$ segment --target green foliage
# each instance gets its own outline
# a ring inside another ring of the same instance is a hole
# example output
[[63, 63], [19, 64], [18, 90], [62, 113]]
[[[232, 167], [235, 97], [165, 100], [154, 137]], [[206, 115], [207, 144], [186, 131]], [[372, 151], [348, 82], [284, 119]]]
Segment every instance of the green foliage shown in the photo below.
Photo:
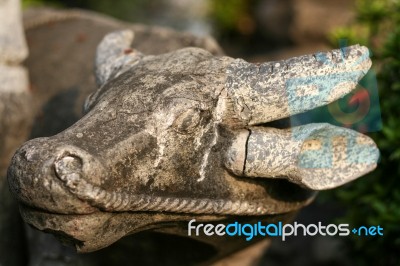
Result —
[[357, 43], [368, 44], [368, 39], [370, 35], [369, 28], [368, 26], [362, 25], [354, 25], [350, 27], [340, 27], [331, 32], [328, 38], [330, 42], [333, 46], [337, 45], [338, 40], [347, 40], [352, 44]]
[[254, 0], [232, 0], [228, 2], [224, 0], [208, 0], [209, 6], [209, 15], [211, 20], [214, 24], [214, 28], [221, 34], [234, 33], [234, 34], [245, 35], [243, 36], [254, 34], [256, 26], [251, 10], [255, 2]]
[[22, 7], [25, 8], [34, 7], [43, 5], [43, 1], [41, 0], [22, 0]]
[[365, 45], [372, 49], [374, 53], [380, 53], [388, 34], [393, 30], [400, 15], [399, 4], [399, 0], [358, 0], [356, 3], [357, 21], [348, 27], [341, 27], [334, 30], [328, 37], [333, 45], [337, 45], [337, 40], [342, 39], [347, 39], [351, 43], [360, 43]]
[[231, 0], [228, 5], [227, 2], [223, 0], [218, 0], [214, 1], [210, 1], [212, 16], [216, 22], [219, 27], [229, 30], [236, 28], [241, 17], [246, 16], [247, 5], [247, 1], [239, 0]]
[[[358, 42], [371, 47], [374, 57], [373, 64], [377, 66], [378, 76], [378, 84], [383, 124], [382, 131], [370, 135], [379, 147], [381, 154], [381, 160], [376, 170], [367, 176], [345, 187], [333, 192], [335, 198], [348, 208], [347, 216], [341, 218], [341, 222], [348, 223], [352, 226], [371, 225], [379, 225], [384, 228], [384, 237], [351, 237], [349, 245], [352, 249], [353, 258], [357, 261], [357, 265], [400, 265], [400, 235], [400, 121], [399, 117], [400, 89], [400, 1], [380, 0], [362, 0], [357, 2], [357, 8], [358, 18], [356, 23], [348, 28], [338, 29], [331, 35], [331, 39], [340, 38], [348, 38], [350, 43]], [[365, 31], [356, 31], [361, 28]]]

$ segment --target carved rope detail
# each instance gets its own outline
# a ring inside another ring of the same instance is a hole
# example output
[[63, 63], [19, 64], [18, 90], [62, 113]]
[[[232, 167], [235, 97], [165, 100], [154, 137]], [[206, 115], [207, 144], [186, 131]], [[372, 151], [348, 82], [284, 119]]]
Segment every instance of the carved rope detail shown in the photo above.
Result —
[[[251, 203], [246, 201], [216, 200], [204, 198], [202, 199], [178, 198], [169, 197], [153, 196], [142, 194], [132, 194], [124, 192], [110, 192], [103, 189], [96, 185], [92, 184], [84, 179], [80, 171], [81, 164], [80, 159], [72, 156], [65, 156], [54, 163], [55, 171], [58, 178], [65, 184], [69, 191], [82, 200], [89, 202], [91, 205], [105, 211], [161, 211], [182, 213], [203, 214], [236, 215], [261, 215], [278, 213], [274, 209], [265, 204], [265, 202], [255, 203]], [[307, 202], [313, 200], [309, 199]]]

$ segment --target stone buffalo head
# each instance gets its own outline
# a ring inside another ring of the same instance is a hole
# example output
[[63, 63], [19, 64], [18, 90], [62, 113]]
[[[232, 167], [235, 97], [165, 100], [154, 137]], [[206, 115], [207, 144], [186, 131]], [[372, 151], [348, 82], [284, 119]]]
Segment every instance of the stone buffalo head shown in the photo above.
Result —
[[156, 56], [146, 56], [130, 48], [133, 35], [129, 30], [108, 34], [97, 49], [96, 74], [99, 89], [87, 99], [85, 106], [86, 115], [71, 127], [55, 136], [31, 140], [21, 147], [14, 156], [8, 174], [11, 189], [21, 203], [24, 220], [43, 230], [62, 232], [77, 243], [80, 250], [91, 251], [108, 245], [127, 234], [151, 228], [171, 220], [185, 220], [196, 215], [210, 220], [230, 215], [255, 216], [284, 213], [296, 210], [311, 201], [315, 191], [339, 186], [375, 169], [378, 152], [372, 140], [351, 130], [324, 124], [311, 124], [290, 129], [278, 129], [261, 125], [321, 106], [340, 98], [351, 91], [369, 68], [371, 64], [366, 47], [354, 46], [329, 52], [298, 57], [283, 61], [254, 64], [228, 57], [216, 57], [199, 48], [187, 48]]

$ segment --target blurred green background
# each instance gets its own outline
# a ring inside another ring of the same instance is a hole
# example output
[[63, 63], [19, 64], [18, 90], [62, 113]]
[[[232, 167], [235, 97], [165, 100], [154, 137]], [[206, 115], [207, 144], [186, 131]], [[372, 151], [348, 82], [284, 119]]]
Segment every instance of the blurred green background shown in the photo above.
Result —
[[372, 136], [381, 151], [381, 160], [374, 172], [347, 186], [330, 192], [330, 200], [337, 200], [348, 208], [347, 214], [339, 220], [356, 225], [380, 224], [384, 229], [384, 237], [378, 237], [352, 238], [348, 244], [358, 265], [400, 265], [400, 127], [400, 18], [400, 2], [387, 0], [361, 0], [356, 2], [356, 17], [354, 22], [346, 27], [340, 27], [331, 32], [329, 38], [333, 43], [338, 39], [347, 39], [351, 43], [362, 43], [371, 49], [374, 68], [377, 74], [383, 129], [370, 135]]
[[[348, 261], [352, 265], [400, 265], [400, 117], [400, 1], [396, 0], [319, 1], [313, 0], [233, 0], [229, 1], [215, 0], [122, 0], [118, 1], [98, 0], [23, 0], [24, 8], [43, 5], [58, 7], [76, 7], [94, 10], [127, 21], [168, 26], [181, 30], [187, 30], [199, 35], [210, 34], [217, 38], [227, 53], [232, 56], [239, 56], [251, 61], [259, 61], [281, 59], [323, 49], [337, 48], [343, 44], [363, 44], [370, 48], [373, 61], [373, 72], [377, 78], [377, 91], [379, 95], [382, 123], [370, 130], [362, 125], [347, 125], [367, 133], [377, 142], [381, 153], [381, 160], [376, 171], [339, 189], [320, 193], [317, 204], [333, 204], [342, 211], [333, 221], [347, 223], [352, 226], [379, 225], [384, 228], [384, 237], [350, 237], [340, 239], [346, 251]], [[373, 121], [364, 121], [364, 126], [380, 120], [379, 108], [371, 111]], [[375, 80], [375, 76], [371, 76], [363, 81], [365, 87]], [[369, 96], [378, 101], [378, 94]], [[329, 109], [325, 108], [318, 111], [329, 113]]]

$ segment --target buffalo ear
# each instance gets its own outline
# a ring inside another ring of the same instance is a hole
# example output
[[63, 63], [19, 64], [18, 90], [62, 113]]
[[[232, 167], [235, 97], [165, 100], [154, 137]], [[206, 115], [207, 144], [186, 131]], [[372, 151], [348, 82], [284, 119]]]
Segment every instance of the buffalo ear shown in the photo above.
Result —
[[95, 76], [98, 89], [86, 98], [83, 108], [83, 112], [85, 113], [89, 112], [96, 103], [100, 95], [103, 93], [102, 88], [106, 83], [122, 74], [133, 66], [140, 62], [144, 55], [138, 51], [131, 48], [134, 37], [134, 32], [130, 30], [121, 30], [108, 33], [97, 46], [95, 60]]
[[134, 32], [130, 30], [122, 30], [109, 33], [102, 40], [98, 46], [96, 52], [95, 67], [96, 82], [99, 88], [109, 80], [118, 76], [127, 70], [132, 66], [138, 63], [143, 56], [139, 51], [131, 49], [131, 45], [134, 38]]

